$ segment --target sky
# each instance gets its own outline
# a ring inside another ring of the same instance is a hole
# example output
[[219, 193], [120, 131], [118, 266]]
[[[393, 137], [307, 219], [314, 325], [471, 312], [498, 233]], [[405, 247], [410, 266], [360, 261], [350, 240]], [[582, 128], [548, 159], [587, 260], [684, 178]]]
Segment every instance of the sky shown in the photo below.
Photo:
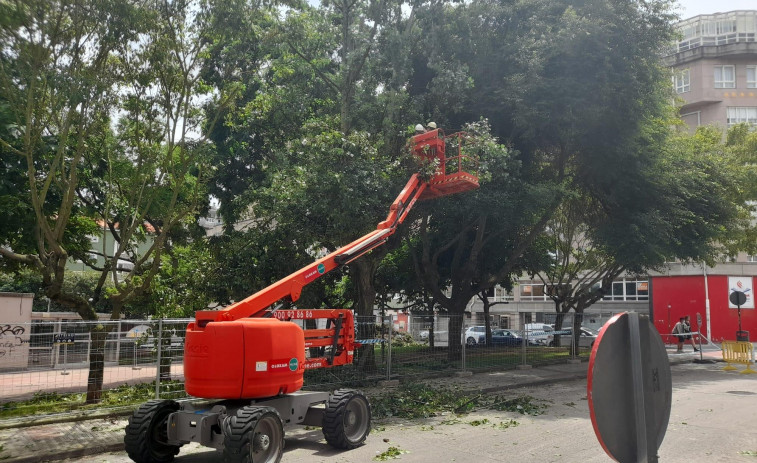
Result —
[[757, 10], [757, 0], [677, 0], [680, 6], [679, 10], [681, 19], [685, 19], [702, 14], [709, 14], [719, 12], [724, 12], [736, 10]]

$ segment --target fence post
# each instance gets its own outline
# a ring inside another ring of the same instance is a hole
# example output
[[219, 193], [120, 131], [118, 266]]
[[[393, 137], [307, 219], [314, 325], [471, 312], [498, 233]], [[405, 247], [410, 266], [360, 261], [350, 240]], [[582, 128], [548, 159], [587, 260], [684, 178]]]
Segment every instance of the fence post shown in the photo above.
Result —
[[524, 341], [522, 345], [522, 364], [516, 365], [516, 369], [529, 369], [532, 367], [527, 362], [527, 352], [528, 336], [528, 332], [526, 329], [525, 317], [525, 313], [519, 312], [519, 322], [523, 332], [523, 337]]
[[115, 358], [116, 366], [119, 366], [120, 362], [120, 357], [121, 331], [122, 327], [121, 322], [119, 319], [117, 326], [116, 341]]
[[[53, 358], [53, 369], [57, 369], [59, 365], [60, 357], [60, 345], [55, 343], [53, 338], [52, 350]], [[59, 319], [55, 325], [53, 336], [56, 334], [60, 334], [62, 329], [62, 323]]]
[[162, 335], [163, 321], [162, 317], [159, 321], [159, 328], [157, 340], [157, 350], [156, 373], [155, 398], [158, 399], [160, 398], [160, 367], [161, 363], [162, 339]]
[[387, 380], [391, 380], [391, 372], [392, 350], [392, 319], [390, 315], [388, 318], [389, 323], [388, 324], [388, 337], [387, 360]]
[[[466, 353], [467, 339], [465, 339], [465, 328], [466, 327], [462, 326], [461, 331], [462, 329], [462, 336], [458, 339], [462, 339], [461, 344], [462, 344], [461, 349], [461, 371], [464, 372], [466, 371]], [[464, 325], [464, 323], [461, 323], [461, 325]]]
[[[89, 359], [91, 354], [92, 344], [92, 329], [93, 328], [89, 327], [87, 335], [87, 350], [86, 359]], [[103, 372], [105, 367], [104, 363], [105, 359], [104, 354], [104, 350], [103, 353]]]

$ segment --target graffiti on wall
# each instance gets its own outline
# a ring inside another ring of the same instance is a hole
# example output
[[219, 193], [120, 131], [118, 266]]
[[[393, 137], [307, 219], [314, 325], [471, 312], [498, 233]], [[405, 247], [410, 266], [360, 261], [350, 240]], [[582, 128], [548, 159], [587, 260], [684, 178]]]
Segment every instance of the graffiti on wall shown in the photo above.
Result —
[[22, 337], [26, 330], [25, 326], [5, 324], [7, 325], [0, 325], [0, 358], [12, 356], [16, 350], [26, 342]]

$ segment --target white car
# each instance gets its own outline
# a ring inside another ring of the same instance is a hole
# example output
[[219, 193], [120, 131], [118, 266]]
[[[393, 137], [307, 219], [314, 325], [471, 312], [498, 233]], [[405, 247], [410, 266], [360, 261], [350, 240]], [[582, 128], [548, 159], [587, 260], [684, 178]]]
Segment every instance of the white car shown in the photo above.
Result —
[[539, 345], [548, 346], [554, 345], [554, 330], [552, 326], [542, 323], [525, 324], [525, 331], [528, 341]]
[[[578, 343], [579, 347], [593, 347], [595, 341], [597, 337], [597, 333], [596, 333], [591, 330], [582, 327], [580, 330], [579, 340]], [[567, 327], [569, 328], [564, 328], [558, 332], [560, 337], [560, 342], [563, 347], [569, 346], [572, 341], [572, 327]]]
[[485, 335], [485, 328], [484, 324], [479, 326], [472, 326], [467, 328], [465, 332], [464, 338], [467, 345], [472, 346], [477, 344], [481, 335]]

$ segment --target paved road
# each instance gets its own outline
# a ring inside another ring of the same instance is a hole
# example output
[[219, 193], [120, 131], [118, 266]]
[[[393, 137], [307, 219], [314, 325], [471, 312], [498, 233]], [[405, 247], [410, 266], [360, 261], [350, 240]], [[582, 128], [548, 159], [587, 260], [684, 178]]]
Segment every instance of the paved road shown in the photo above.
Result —
[[[288, 432], [283, 462], [330, 462], [335, 463], [370, 462], [393, 446], [404, 452], [396, 458], [402, 462], [590, 462], [606, 462], [611, 461], [598, 444], [589, 417], [585, 381], [576, 380], [552, 385], [506, 391], [514, 396], [528, 394], [547, 406], [545, 414], [537, 416], [525, 416], [514, 413], [483, 410], [457, 417], [450, 415], [436, 417], [421, 421], [405, 422], [396, 420], [376, 423], [365, 446], [347, 452], [336, 452], [326, 445], [319, 430], [296, 429]], [[687, 364], [673, 365], [673, 401], [670, 421], [666, 436], [659, 453], [661, 463], [727, 462], [757, 462], [757, 375], [743, 375], [721, 371], [723, 364]], [[188, 445], [176, 459], [176, 463], [220, 462], [219, 452]], [[89, 463], [118, 463], [131, 461], [121, 452], [68, 460]]]

